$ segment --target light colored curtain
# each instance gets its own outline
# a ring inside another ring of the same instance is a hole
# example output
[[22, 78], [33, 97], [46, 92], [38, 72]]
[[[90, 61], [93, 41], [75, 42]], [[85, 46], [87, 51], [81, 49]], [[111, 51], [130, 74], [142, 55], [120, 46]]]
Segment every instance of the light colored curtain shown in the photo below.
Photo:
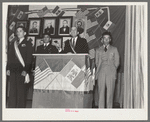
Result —
[[146, 17], [145, 13], [146, 11], [144, 7], [146, 7], [143, 5], [131, 5], [126, 7], [126, 15], [125, 42], [125, 53], [124, 72], [124, 108], [143, 108], [144, 106], [144, 83], [146, 83], [144, 80], [144, 76], [145, 74], [143, 72], [145, 67], [144, 60], [145, 62], [144, 54], [145, 56], [144, 48], [147, 48], [145, 47], [144, 47], [146, 40], [145, 36], [146, 32], [146, 28], [145, 24]]

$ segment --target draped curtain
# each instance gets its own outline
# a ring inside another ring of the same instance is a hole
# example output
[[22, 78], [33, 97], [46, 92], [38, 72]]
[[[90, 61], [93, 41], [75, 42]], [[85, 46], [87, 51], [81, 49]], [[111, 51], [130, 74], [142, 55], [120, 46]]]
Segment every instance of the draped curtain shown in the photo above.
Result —
[[145, 74], [143, 73], [145, 68], [146, 68], [144, 62], [144, 47], [145, 49], [144, 45], [146, 41], [145, 39], [146, 39], [145, 35], [146, 33], [145, 31], [146, 27], [144, 22], [146, 19], [144, 5], [131, 5], [126, 7], [126, 16], [125, 35], [125, 52], [124, 71], [124, 108], [143, 108], [144, 106], [144, 76]]

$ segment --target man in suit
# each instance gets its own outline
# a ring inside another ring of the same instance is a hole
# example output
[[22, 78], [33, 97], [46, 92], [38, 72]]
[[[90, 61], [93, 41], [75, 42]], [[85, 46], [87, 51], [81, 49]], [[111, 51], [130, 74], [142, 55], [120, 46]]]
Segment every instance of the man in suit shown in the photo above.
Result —
[[[105, 106], [105, 95], [107, 100], [106, 103], [107, 108], [112, 108], [113, 106], [113, 101], [115, 85], [117, 69], [119, 65], [119, 54], [117, 48], [110, 45], [110, 43], [112, 39], [111, 33], [109, 32], [104, 32], [102, 35], [102, 40], [103, 46], [100, 46], [102, 47], [96, 49], [96, 68], [97, 66], [96, 73], [96, 80], [98, 80], [98, 84], [99, 98], [99, 108], [104, 108]], [[107, 89], [107, 94], [105, 94], [105, 90]]]
[[36, 53], [45, 54], [53, 54], [58, 53], [58, 49], [54, 46], [51, 44], [51, 39], [49, 34], [45, 33], [44, 36], [43, 43], [44, 41], [43, 45], [38, 46], [37, 49]]
[[32, 24], [32, 27], [29, 32], [32, 33], [38, 33], [37, 26], [37, 22], [35, 20]]
[[47, 28], [45, 28], [44, 33], [46, 33], [50, 35], [54, 33], [54, 28], [52, 26], [52, 22], [51, 22], [47, 24]]
[[89, 51], [88, 45], [86, 40], [87, 39], [81, 38], [78, 36], [79, 32], [78, 32], [76, 27], [72, 27], [71, 29], [70, 36], [71, 34], [71, 39], [66, 41], [65, 43], [64, 50], [60, 53], [76, 53], [74, 54], [79, 53], [88, 53]]
[[63, 20], [63, 25], [60, 29], [60, 34], [69, 34], [69, 32], [68, 21], [67, 20]]
[[6, 72], [7, 76], [9, 76], [10, 82], [10, 89], [9, 94], [8, 107], [11, 108], [25, 108], [26, 106], [26, 84], [24, 84], [29, 82], [26, 82], [26, 75], [27, 77], [30, 72], [31, 74], [32, 56], [33, 50], [31, 42], [26, 40], [25, 38], [26, 32], [24, 27], [20, 26], [18, 28], [17, 26], [16, 32], [18, 39], [17, 39], [12, 43], [11, 44], [8, 53], [7, 71]]

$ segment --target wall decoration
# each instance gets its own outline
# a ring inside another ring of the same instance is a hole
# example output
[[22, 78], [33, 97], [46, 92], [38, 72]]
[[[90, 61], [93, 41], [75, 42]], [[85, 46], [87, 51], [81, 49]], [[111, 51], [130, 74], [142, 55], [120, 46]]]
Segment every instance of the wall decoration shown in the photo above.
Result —
[[80, 19], [76, 18], [74, 22], [74, 26], [78, 28], [77, 29], [79, 33], [80, 34], [84, 32], [85, 28], [85, 19]]
[[43, 29], [43, 33], [46, 33], [50, 35], [55, 35], [56, 29], [56, 18], [52, 17], [48, 17], [50, 18], [44, 18]]
[[17, 21], [16, 28], [19, 26], [24, 26], [22, 27], [27, 28], [27, 21]]
[[41, 27], [41, 19], [39, 18], [30, 18], [29, 21], [29, 28], [28, 35], [40, 35]]
[[72, 17], [60, 17], [59, 20], [58, 35], [67, 36], [71, 35], [70, 34], [70, 32], [72, 25], [72, 19], [73, 21]]
[[37, 50], [37, 47], [43, 44], [43, 38], [36, 38], [36, 42], [35, 51]]
[[32, 45], [33, 48], [35, 45], [35, 38], [36, 40], [35, 36], [28, 36], [27, 39], [27, 41], [31, 41]]

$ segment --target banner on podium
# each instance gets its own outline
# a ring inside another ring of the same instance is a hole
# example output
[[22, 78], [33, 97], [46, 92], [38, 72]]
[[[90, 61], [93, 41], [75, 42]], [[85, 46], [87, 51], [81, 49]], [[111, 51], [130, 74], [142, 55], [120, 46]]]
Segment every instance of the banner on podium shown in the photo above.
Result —
[[[61, 107], [59, 108], [66, 107], [64, 108], [73, 107], [84, 107], [83, 102], [83, 98], [84, 100], [86, 95], [87, 97], [93, 90], [93, 82], [90, 76], [87, 80], [87, 67], [88, 67], [86, 62], [88, 56], [86, 55], [39, 55], [37, 56], [36, 57], [36, 64], [35, 73], [34, 86], [33, 103], [33, 107], [47, 107], [54, 108]], [[72, 100], [76, 98], [76, 100], [72, 101]], [[43, 101], [40, 104], [39, 101]], [[46, 95], [48, 97], [43, 97]], [[87, 105], [85, 104], [85, 106], [89, 106]], [[55, 97], [58, 96], [60, 97]], [[54, 100], [55, 102], [52, 101]], [[71, 101], [73, 102], [68, 102]]]

